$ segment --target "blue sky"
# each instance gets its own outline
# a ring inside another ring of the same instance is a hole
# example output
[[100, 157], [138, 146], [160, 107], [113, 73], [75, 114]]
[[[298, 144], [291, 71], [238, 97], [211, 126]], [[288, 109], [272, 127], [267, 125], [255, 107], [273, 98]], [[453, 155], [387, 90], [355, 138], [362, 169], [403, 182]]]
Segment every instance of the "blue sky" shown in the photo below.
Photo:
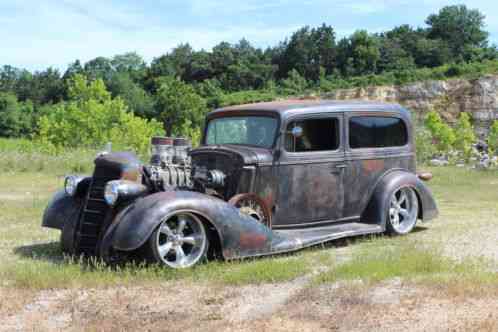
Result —
[[33, 70], [39, 70], [51, 66], [64, 70], [68, 64], [76, 59], [86, 61], [97, 56], [110, 56], [135, 50], [148, 61], [168, 51], [179, 43], [188, 42], [196, 49], [209, 49], [221, 41], [235, 42], [244, 37], [257, 46], [263, 47], [274, 45], [289, 36], [293, 31], [305, 25], [317, 26], [324, 22], [333, 26], [340, 38], [358, 29], [366, 29], [372, 32], [378, 32], [406, 23], [416, 26], [424, 26], [425, 17], [446, 5], [463, 3], [472, 8], [477, 8], [486, 15], [486, 28], [490, 33], [490, 41], [498, 43], [498, 22], [495, 18], [498, 11], [498, 1], [387, 0], [246, 0], [242, 2], [223, 0], [144, 0], [140, 1], [122, 0], [101, 1], [87, 0], [0, 0], [0, 37], [2, 47], [0, 51], [0, 65], [8, 64]]

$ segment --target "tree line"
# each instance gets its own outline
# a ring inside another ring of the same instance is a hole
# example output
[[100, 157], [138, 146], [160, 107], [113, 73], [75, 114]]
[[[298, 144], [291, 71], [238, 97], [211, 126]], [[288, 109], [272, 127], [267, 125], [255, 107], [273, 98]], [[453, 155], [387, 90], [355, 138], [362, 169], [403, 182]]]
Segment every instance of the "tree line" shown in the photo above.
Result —
[[[98, 57], [85, 63], [75, 60], [63, 73], [53, 68], [34, 72], [6, 65], [0, 68], [0, 136], [15, 137], [39, 134], [41, 118], [46, 129], [48, 121], [63, 121], [63, 110], [78, 107], [78, 100], [91, 100], [92, 86], [109, 95], [106, 103], [115, 98], [121, 100], [128, 111], [139, 117], [159, 121], [167, 135], [183, 135], [196, 136], [204, 114], [208, 109], [230, 104], [274, 99], [276, 96], [302, 94], [306, 89], [329, 90], [350, 84], [375, 84], [379, 78], [401, 82], [433, 68], [444, 66], [444, 75], [453, 76], [466, 64], [493, 61], [498, 58], [497, 47], [489, 45], [483, 14], [464, 5], [445, 6], [436, 13], [429, 15], [425, 21], [426, 27], [399, 26], [381, 33], [371, 33], [361, 30], [339, 40], [332, 25], [323, 24], [316, 27], [305, 26], [277, 45], [263, 49], [255, 47], [245, 38], [234, 44], [221, 42], [210, 50], [195, 50], [188, 44], [181, 44], [147, 64], [141, 56], [133, 52], [117, 55], [111, 58]], [[91, 95], [75, 96], [74, 91]], [[78, 82], [86, 87], [75, 88]], [[95, 85], [90, 82], [102, 82]]]

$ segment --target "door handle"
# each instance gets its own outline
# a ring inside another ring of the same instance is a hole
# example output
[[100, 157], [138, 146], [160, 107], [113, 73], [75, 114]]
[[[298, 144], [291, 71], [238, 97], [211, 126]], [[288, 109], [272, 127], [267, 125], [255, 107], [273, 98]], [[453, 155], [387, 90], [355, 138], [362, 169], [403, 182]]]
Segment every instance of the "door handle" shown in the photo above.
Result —
[[333, 174], [338, 174], [342, 172], [347, 166], [346, 164], [337, 164], [339, 165], [332, 166], [330, 172]]

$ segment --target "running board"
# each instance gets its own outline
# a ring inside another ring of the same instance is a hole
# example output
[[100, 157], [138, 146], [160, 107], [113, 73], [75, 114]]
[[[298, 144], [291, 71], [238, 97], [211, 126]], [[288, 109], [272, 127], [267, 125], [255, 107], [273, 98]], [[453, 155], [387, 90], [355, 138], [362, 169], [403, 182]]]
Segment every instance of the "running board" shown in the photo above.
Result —
[[374, 224], [357, 223], [344, 223], [327, 226], [302, 229], [280, 230], [273, 231], [274, 237], [272, 244], [272, 252], [274, 253], [292, 251], [330, 241], [342, 238], [370, 234], [378, 234], [384, 231], [380, 225]]

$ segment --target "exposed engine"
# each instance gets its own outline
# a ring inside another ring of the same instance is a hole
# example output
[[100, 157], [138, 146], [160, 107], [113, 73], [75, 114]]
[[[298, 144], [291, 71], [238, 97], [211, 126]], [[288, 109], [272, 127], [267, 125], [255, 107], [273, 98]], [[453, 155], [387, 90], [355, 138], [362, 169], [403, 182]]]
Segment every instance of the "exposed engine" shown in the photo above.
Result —
[[235, 178], [242, 165], [238, 162], [235, 162], [233, 155], [214, 151], [198, 151], [190, 158], [191, 143], [185, 138], [153, 137], [151, 142], [152, 148], [152, 154], [150, 162], [150, 166], [146, 166], [144, 169], [148, 184], [152, 187], [153, 191], [161, 191], [175, 189], [184, 189], [193, 190], [213, 195], [228, 200], [234, 193], [237, 182]]
[[143, 168], [152, 187], [158, 191], [166, 190], [170, 188], [188, 188], [192, 187], [191, 174], [191, 165], [188, 153], [191, 147], [190, 141], [184, 138], [153, 137], [151, 142], [152, 156], [151, 154], [150, 166]]

